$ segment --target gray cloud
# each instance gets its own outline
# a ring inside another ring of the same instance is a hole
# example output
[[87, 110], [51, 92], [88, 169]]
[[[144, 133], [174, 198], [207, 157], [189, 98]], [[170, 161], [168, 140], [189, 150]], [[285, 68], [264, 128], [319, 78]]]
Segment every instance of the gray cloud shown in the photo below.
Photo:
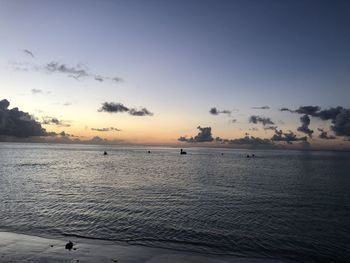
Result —
[[320, 107], [318, 106], [301, 106], [296, 110], [293, 112], [300, 114], [304, 114], [308, 115], [315, 116], [316, 114], [320, 109]]
[[289, 109], [290, 108], [283, 107], [278, 110], [280, 111], [288, 111], [292, 113], [294, 111]]
[[333, 107], [319, 111], [313, 116], [321, 118], [323, 120], [334, 120], [337, 116], [337, 115], [341, 113], [344, 109], [343, 107], [337, 106], [338, 107]]
[[272, 146], [273, 144], [273, 142], [272, 141], [268, 139], [264, 139], [257, 137], [246, 135], [245, 137], [236, 139], [222, 139], [219, 137], [218, 136], [215, 140], [220, 143], [224, 144], [237, 145], [242, 145], [261, 146]]
[[128, 112], [130, 115], [135, 116], [153, 116], [153, 113], [148, 110], [149, 109], [144, 108], [144, 107], [139, 110], [138, 110], [135, 108], [130, 108], [125, 106], [121, 103], [108, 102], [104, 102], [102, 105], [102, 107], [97, 111], [102, 112], [116, 113], [121, 112]]
[[114, 113], [123, 112], [128, 112], [129, 110], [129, 108], [125, 106], [121, 103], [108, 102], [104, 102], [102, 105], [102, 107], [97, 111], [104, 112]]
[[104, 80], [104, 78], [100, 76], [95, 76], [94, 79], [100, 82], [103, 82]]
[[54, 62], [47, 63], [44, 68], [49, 72], [52, 73], [59, 73], [72, 74], [75, 76], [80, 76], [78, 77], [84, 76], [88, 76], [87, 70], [85, 66], [82, 64], [78, 64], [75, 66], [66, 66], [65, 64], [61, 64], [57, 62], [53, 61]]
[[256, 124], [258, 123], [262, 123], [264, 127], [265, 126], [268, 124], [273, 125], [274, 123], [270, 118], [262, 117], [254, 115], [253, 115], [249, 118], [249, 122], [252, 123]]
[[320, 106], [302, 106], [293, 112], [301, 114], [306, 114], [311, 116], [320, 118], [320, 119], [325, 121], [330, 119], [332, 124], [329, 128], [334, 132], [336, 136], [341, 136], [350, 137], [350, 109], [347, 109], [340, 106], [330, 108], [321, 110]]
[[285, 142], [288, 144], [292, 144], [293, 142], [300, 141], [307, 141], [307, 137], [299, 137], [291, 131], [287, 132], [289, 133], [285, 133], [281, 130], [277, 130], [276, 128], [275, 132], [276, 133], [272, 136], [271, 141], [281, 142]]
[[42, 90], [40, 89], [31, 89], [31, 93], [34, 94], [42, 93]]
[[134, 108], [132, 108], [131, 110], [130, 108], [129, 114], [133, 116], [153, 116], [153, 113], [146, 109], [147, 108], [142, 108], [139, 110], [138, 110]]
[[332, 121], [333, 126], [332, 124], [331, 128], [337, 136], [345, 136], [349, 137], [350, 135], [350, 109], [342, 109], [336, 116]]
[[34, 54], [29, 50], [28, 49], [24, 49], [23, 52], [28, 55], [32, 57], [33, 58], [35, 58]]
[[270, 109], [270, 107], [266, 105], [267, 106], [256, 107], [252, 107], [252, 109], [261, 109], [265, 110], [266, 109]]
[[327, 132], [320, 128], [318, 128], [319, 133], [320, 131], [319, 138], [323, 139], [332, 140], [330, 139], [335, 139], [337, 138], [333, 135], [329, 135], [328, 132]]
[[70, 127], [71, 125], [66, 121], [60, 120], [54, 117], [45, 116], [44, 118], [43, 116], [43, 122], [42, 120], [41, 124], [46, 125], [55, 125], [59, 127]]
[[81, 79], [83, 77], [89, 77], [99, 82], [101, 82], [109, 80], [115, 82], [123, 82], [123, 79], [119, 77], [111, 77], [89, 73], [87, 66], [83, 64], [78, 64], [74, 66], [69, 66], [54, 61], [49, 63], [48, 63], [44, 66], [44, 70], [47, 72], [52, 73], [61, 73], [65, 74], [69, 77], [73, 78], [77, 80]]
[[110, 127], [106, 128], [91, 128], [91, 130], [101, 132], [116, 131], [121, 131], [120, 129], [113, 127]]
[[203, 127], [198, 126], [197, 128], [199, 131], [199, 133], [194, 137], [192, 137], [188, 138], [184, 136], [179, 137], [178, 140], [179, 141], [191, 143], [204, 142], [211, 142], [215, 139], [212, 137], [211, 128], [211, 127]]
[[298, 131], [306, 134], [311, 138], [314, 131], [310, 129], [309, 128], [310, 123], [310, 119], [308, 115], [306, 114], [304, 114], [301, 118], [300, 116], [301, 126], [297, 128]]
[[263, 128], [266, 132], [266, 130], [276, 130], [277, 128], [277, 126], [266, 126]]
[[8, 109], [10, 102], [5, 99], [0, 101], [0, 135], [20, 137], [39, 136], [46, 136], [46, 129], [42, 128], [40, 123], [35, 120], [29, 113], [21, 111], [18, 108]]
[[219, 110], [215, 107], [212, 107], [209, 111], [210, 114], [215, 115], [222, 114], [226, 114], [230, 115], [231, 113], [231, 111], [227, 110]]
[[111, 79], [111, 80], [118, 83], [119, 82], [123, 82], [124, 80], [122, 78], [118, 77], [114, 77], [112, 78]]
[[[12, 65], [14, 70], [19, 71], [36, 71], [48, 73], [60, 73], [64, 74], [68, 77], [73, 78], [79, 80], [83, 77], [91, 78], [99, 82], [102, 82], [107, 80], [118, 83], [123, 82], [122, 78], [114, 76], [115, 77], [103, 76], [104, 75], [89, 72], [88, 67], [81, 63], [71, 66], [66, 65], [66, 64], [55, 61], [51, 61], [51, 62], [44, 64], [39, 65], [31, 63], [15, 62], [10, 62]], [[34, 54], [28, 49], [24, 49], [23, 52], [30, 56], [34, 58]]]

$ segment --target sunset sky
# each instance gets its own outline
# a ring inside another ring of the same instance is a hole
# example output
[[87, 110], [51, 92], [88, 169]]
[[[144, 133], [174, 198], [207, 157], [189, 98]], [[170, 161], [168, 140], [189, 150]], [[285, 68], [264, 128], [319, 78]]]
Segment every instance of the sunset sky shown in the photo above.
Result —
[[[47, 132], [72, 134], [81, 140], [89, 140], [95, 136], [117, 142], [144, 144], [179, 144], [184, 145], [203, 144], [242, 146], [244, 141], [238, 139], [247, 138], [247, 145], [255, 145], [256, 138], [266, 139], [276, 144], [305, 146], [306, 142], [315, 147], [321, 146], [336, 149], [350, 148], [350, 1], [271, 1], [267, 0], [231, 1], [75, 1], [10, 1], [0, 0], [0, 79], [1, 100], [7, 99], [10, 104], [3, 114], [15, 107], [34, 116]], [[0, 134], [6, 129], [4, 120], [0, 127]], [[292, 133], [297, 139], [287, 140]], [[120, 112], [121, 103], [126, 109]], [[10, 131], [2, 134], [10, 137]], [[320, 107], [312, 109], [304, 106]]]

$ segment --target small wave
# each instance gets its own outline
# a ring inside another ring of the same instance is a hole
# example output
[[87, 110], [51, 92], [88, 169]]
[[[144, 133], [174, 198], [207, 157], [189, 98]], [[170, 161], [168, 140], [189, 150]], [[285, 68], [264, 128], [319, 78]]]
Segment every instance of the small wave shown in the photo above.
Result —
[[18, 164], [15, 166], [24, 167], [29, 167], [27, 166], [31, 167], [35, 167], [37, 166], [39, 167], [44, 166], [48, 166], [51, 164], [49, 163], [20, 163], [22, 164]]

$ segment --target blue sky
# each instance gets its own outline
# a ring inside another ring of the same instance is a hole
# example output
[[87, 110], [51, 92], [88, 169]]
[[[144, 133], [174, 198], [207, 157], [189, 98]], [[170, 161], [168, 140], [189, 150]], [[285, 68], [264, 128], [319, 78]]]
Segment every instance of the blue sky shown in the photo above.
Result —
[[[251, 115], [263, 115], [283, 124], [279, 124], [279, 128], [297, 130], [300, 115], [277, 111], [282, 107], [294, 109], [306, 105], [317, 105], [325, 108], [338, 106], [349, 107], [350, 53], [350, 5], [348, 1], [133, 1], [8, 1], [0, 0], [0, 32], [2, 40], [0, 44], [0, 69], [5, 77], [1, 83], [2, 99], [8, 99], [12, 105], [41, 117], [45, 115], [55, 116], [68, 120], [73, 124], [67, 130], [86, 137], [86, 127], [105, 126], [120, 126], [124, 132], [103, 134], [109, 138], [114, 136], [137, 142], [176, 142], [179, 135], [196, 135], [196, 126], [211, 126], [216, 136], [236, 138], [244, 135], [247, 129], [254, 127], [248, 120]], [[45, 64], [53, 61], [72, 67], [82, 62], [93, 74], [123, 78], [123, 83], [99, 82], [89, 79], [78, 81], [59, 74], [47, 74], [30, 69], [26, 72], [13, 70], [13, 63], [27, 63], [26, 67]], [[135, 118], [120, 114], [101, 113], [96, 110], [106, 101], [122, 103], [136, 107], [145, 107], [154, 113], [153, 117]], [[212, 106], [221, 109], [233, 110], [231, 118], [239, 120], [234, 125], [226, 115], [211, 116], [208, 111]], [[328, 126], [316, 119], [310, 121], [314, 128]], [[268, 105], [271, 109], [260, 111], [251, 107]], [[257, 136], [269, 138], [271, 134], [256, 131]], [[34, 54], [35, 59], [24, 53], [22, 49], [28, 49]], [[30, 94], [33, 88], [50, 93]], [[70, 108], [57, 106], [66, 102], [71, 102]], [[38, 109], [43, 113], [36, 113]], [[57, 129], [51, 126], [46, 128]]]

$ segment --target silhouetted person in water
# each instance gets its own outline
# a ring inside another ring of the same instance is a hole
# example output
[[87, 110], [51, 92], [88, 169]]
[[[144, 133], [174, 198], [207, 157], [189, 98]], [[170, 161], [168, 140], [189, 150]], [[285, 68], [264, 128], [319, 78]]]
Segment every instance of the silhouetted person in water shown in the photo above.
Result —
[[103, 155], [107, 155], [108, 154], [105, 150], [103, 154]]
[[65, 246], [66, 249], [71, 250], [73, 248], [73, 244], [70, 240]]
[[255, 154], [252, 154], [252, 157], [255, 158]]
[[250, 155], [245, 156], [248, 158], [250, 158]]
[[180, 152], [181, 155], [186, 154], [188, 153], [182, 150], [184, 149], [181, 149]]
[[151, 153], [150, 149], [148, 152], [149, 153]]

